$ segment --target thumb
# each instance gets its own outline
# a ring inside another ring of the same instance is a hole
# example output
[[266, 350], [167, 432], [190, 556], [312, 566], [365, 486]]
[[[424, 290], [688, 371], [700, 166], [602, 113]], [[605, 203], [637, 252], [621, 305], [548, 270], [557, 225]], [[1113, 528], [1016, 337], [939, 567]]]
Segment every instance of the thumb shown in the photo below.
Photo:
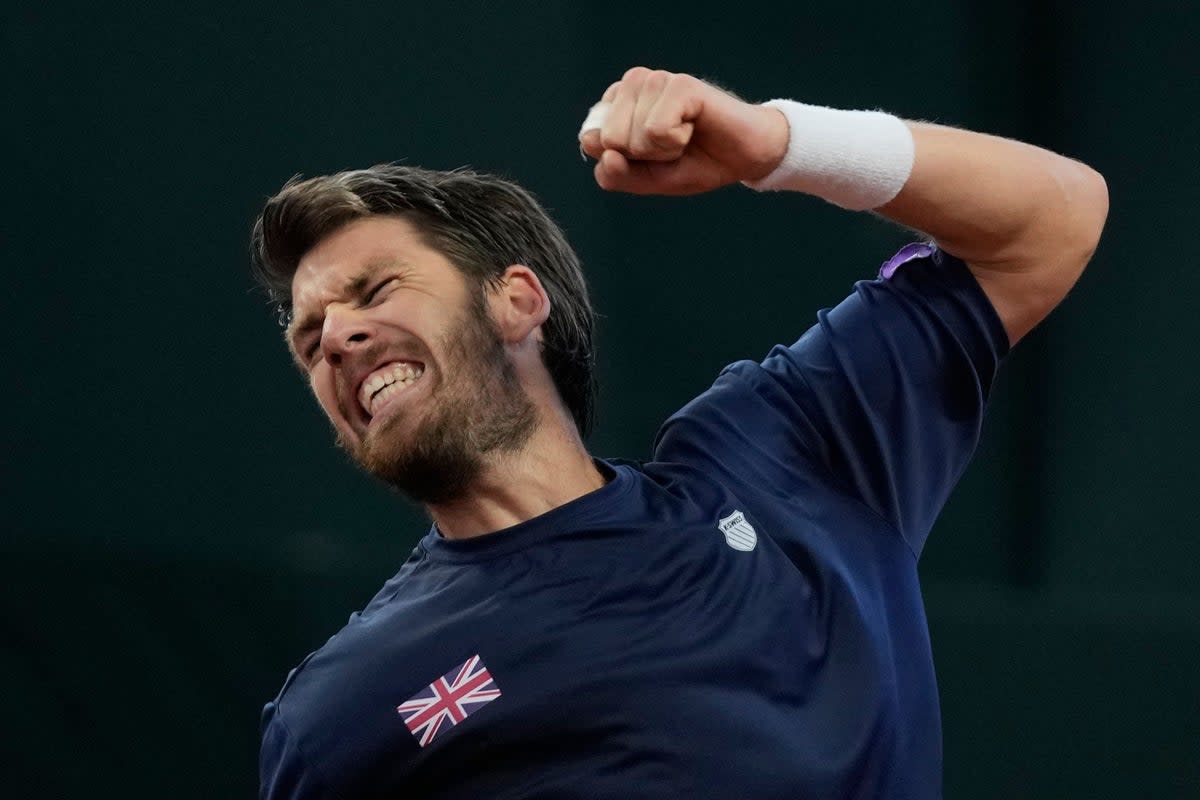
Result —
[[662, 162], [630, 161], [617, 150], [604, 150], [594, 168], [595, 180], [600, 187], [608, 191], [617, 191], [636, 194], [652, 194], [665, 193], [662, 176], [657, 173], [664, 169], [669, 169], [669, 165]]

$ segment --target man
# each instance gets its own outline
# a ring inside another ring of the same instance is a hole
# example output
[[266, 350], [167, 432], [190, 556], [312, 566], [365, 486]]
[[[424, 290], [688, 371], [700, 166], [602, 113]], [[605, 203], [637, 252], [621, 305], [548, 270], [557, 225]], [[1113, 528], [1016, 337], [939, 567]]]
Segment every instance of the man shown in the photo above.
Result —
[[635, 68], [607, 90], [585, 123], [580, 141], [604, 190], [685, 195], [736, 183], [809, 192], [848, 208], [869, 210], [926, 234], [933, 244], [909, 245], [791, 346], [725, 368], [712, 387], [665, 422], [645, 465], [592, 459], [582, 444], [592, 405], [592, 315], [577, 261], [553, 224], [522, 190], [497, 178], [389, 166], [290, 183], [268, 203], [255, 229], [254, 252], [260, 276], [290, 315], [289, 344], [344, 447], [364, 467], [426, 507], [434, 523], [402, 569], [345, 628], [295, 670], [264, 714], [262, 797], [727, 798], [938, 797], [941, 748], [936, 686], [915, 566], [927, 533], [975, 446], [989, 388], [1000, 359], [1065, 296], [1095, 249], [1108, 207], [1104, 181], [1080, 163], [1017, 142], [866, 112], [839, 111], [783, 101], [753, 106], [693, 77]]

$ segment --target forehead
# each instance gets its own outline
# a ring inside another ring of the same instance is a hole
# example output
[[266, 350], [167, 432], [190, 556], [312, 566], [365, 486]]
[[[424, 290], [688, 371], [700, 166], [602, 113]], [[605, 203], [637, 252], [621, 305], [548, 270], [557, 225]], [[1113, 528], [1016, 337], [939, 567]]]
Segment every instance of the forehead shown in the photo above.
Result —
[[370, 217], [347, 224], [322, 240], [301, 258], [292, 282], [293, 307], [298, 315], [311, 308], [342, 297], [355, 279], [369, 272], [402, 265], [431, 279], [444, 279], [457, 271], [443, 255], [425, 245], [415, 225], [400, 217]]

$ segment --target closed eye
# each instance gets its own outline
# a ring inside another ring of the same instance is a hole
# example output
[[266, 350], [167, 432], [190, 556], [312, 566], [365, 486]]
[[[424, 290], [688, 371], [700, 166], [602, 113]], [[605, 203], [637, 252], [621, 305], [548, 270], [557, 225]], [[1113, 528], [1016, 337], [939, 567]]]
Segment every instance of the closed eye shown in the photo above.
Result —
[[364, 306], [371, 305], [383, 289], [398, 279], [394, 277], [390, 277], [374, 286], [363, 298], [362, 302]]
[[321, 341], [321, 336], [316, 336], [309, 340], [304, 346], [303, 350], [298, 350], [302, 364], [306, 368], [311, 368], [317, 355], [319, 354]]
[[[320, 350], [322, 321], [318, 319], [313, 319], [303, 325], [297, 335], [297, 346], [296, 350], [306, 367], [311, 367]], [[356, 280], [351, 283], [360, 283], [359, 287], [349, 287], [350, 293], [358, 295], [358, 308], [364, 308], [372, 306], [379, 300], [383, 290], [391, 284], [400, 280], [400, 276], [393, 275], [379, 282], [367, 291], [363, 292], [360, 285], [365, 282], [365, 277]], [[317, 331], [318, 335], [306, 340], [305, 335], [310, 331]]]

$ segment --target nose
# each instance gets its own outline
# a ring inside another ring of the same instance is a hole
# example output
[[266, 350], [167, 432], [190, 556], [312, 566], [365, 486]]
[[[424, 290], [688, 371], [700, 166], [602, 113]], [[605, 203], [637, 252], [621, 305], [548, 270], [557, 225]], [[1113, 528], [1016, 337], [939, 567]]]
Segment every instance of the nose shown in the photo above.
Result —
[[333, 303], [326, 311], [320, 344], [327, 362], [338, 367], [345, 357], [369, 345], [374, 335], [374, 330], [362, 313], [348, 306]]

